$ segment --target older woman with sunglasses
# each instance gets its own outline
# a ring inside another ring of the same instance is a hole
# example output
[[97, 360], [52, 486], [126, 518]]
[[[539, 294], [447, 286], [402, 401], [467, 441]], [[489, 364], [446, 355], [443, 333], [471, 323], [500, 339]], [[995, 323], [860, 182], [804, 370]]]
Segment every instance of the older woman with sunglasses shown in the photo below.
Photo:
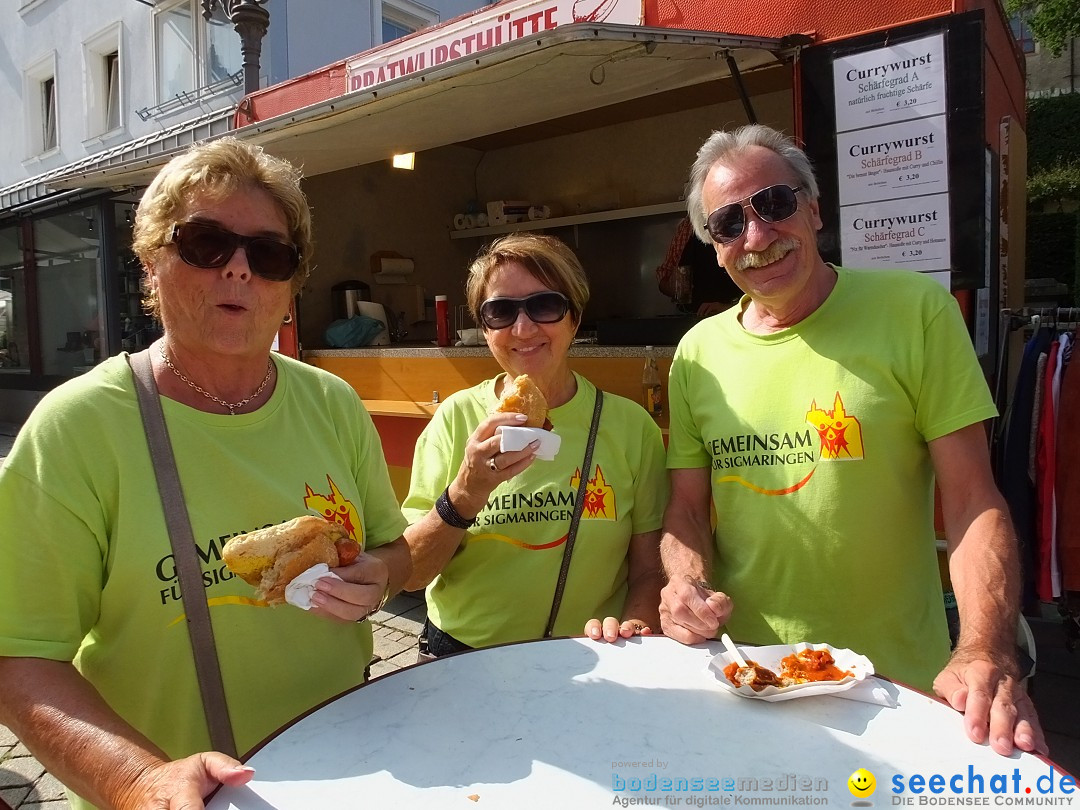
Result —
[[[470, 267], [466, 295], [473, 316], [483, 327], [489, 348], [505, 373], [447, 398], [417, 443], [410, 491], [403, 510], [411, 524], [404, 534], [414, 557], [409, 589], [427, 586], [428, 621], [420, 647], [432, 656], [543, 636], [549, 618], [581, 475], [587, 476], [587, 491], [553, 635], [580, 634], [608, 641], [657, 630], [660, 575], [658, 564], [659, 527], [667, 491], [661, 431], [642, 407], [622, 397], [605, 393], [591, 465], [581, 469], [598, 393], [594, 385], [570, 369], [568, 354], [589, 295], [586, 275], [574, 254], [558, 240], [543, 236], [510, 235], [487, 247]], [[536, 459], [536, 442], [519, 451], [501, 452], [498, 427], [520, 425], [525, 416], [492, 412], [507, 381], [527, 372], [549, 400], [549, 420], [563, 441], [554, 461]]]
[[[362, 682], [373, 648], [368, 616], [409, 574], [409, 556], [400, 536], [405, 524], [397, 507], [376, 431], [353, 390], [339, 378], [270, 352], [274, 338], [309, 270], [312, 225], [298, 174], [290, 165], [231, 137], [193, 148], [169, 162], [147, 189], [137, 210], [133, 246], [144, 266], [149, 308], [162, 320], [163, 337], [142, 354], [115, 357], [48, 394], [23, 428], [0, 474], [0, 684], [0, 718], [73, 793], [73, 807], [202, 807], [201, 799], [220, 783], [243, 784], [252, 771], [211, 746], [208, 728], [217, 717], [205, 714], [185, 618], [196, 599], [207, 602], [225, 696], [224, 723], [241, 755], [299, 714]], [[308, 513], [340, 523], [367, 551], [317, 584], [310, 611], [265, 604], [221, 563], [221, 546], [232, 536]], [[132, 373], [141, 363], [156, 390], [176, 465], [205, 593], [181, 593], [155, 474], [162, 457], [149, 452]]]

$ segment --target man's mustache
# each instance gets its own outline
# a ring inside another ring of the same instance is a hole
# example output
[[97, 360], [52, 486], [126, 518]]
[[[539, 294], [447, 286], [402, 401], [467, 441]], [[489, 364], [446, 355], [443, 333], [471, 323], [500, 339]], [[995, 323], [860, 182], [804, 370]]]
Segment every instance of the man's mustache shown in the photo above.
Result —
[[793, 237], [784, 237], [779, 239], [763, 251], [748, 251], [739, 256], [735, 263], [735, 270], [742, 271], [765, 266], [781, 259], [791, 251], [801, 247], [801, 242]]

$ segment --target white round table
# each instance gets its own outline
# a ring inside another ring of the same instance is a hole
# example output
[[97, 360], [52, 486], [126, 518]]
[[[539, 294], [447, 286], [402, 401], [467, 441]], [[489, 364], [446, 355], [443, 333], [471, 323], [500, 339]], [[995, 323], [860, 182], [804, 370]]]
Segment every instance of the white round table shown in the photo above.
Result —
[[[282, 730], [247, 760], [257, 771], [249, 786], [220, 789], [207, 803], [208, 810], [247, 810], [329, 808], [539, 808], [565, 810], [641, 805], [666, 807], [753, 806], [784, 807], [915, 806], [948, 805], [941, 800], [985, 796], [987, 806], [1005, 806], [1052, 798], [1055, 806], [1080, 806], [1080, 792], [1066, 793], [1071, 777], [1042, 757], [1017, 753], [1005, 758], [965, 738], [960, 716], [939, 701], [903, 686], [881, 681], [899, 705], [891, 708], [827, 695], [772, 703], [739, 697], [723, 690], [707, 666], [719, 643], [687, 647], [662, 637], [644, 637], [609, 645], [582, 639], [560, 639], [517, 644], [466, 653], [393, 673], [340, 697]], [[866, 798], [852, 796], [847, 780], [860, 767], [875, 775], [877, 790]]]

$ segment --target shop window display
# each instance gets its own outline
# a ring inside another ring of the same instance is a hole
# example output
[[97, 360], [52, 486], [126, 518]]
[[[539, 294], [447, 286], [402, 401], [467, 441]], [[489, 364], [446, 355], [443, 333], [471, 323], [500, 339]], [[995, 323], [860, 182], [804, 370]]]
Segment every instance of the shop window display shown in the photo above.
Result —
[[39, 219], [34, 222], [34, 247], [37, 278], [39, 327], [43, 374], [69, 376], [84, 373], [103, 358], [103, 326], [99, 267], [101, 228], [98, 208], [91, 207]]

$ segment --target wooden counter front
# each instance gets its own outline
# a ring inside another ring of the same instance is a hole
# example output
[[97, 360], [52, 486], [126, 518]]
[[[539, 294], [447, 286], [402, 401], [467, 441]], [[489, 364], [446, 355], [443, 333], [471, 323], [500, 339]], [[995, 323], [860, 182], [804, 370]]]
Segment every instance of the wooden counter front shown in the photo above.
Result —
[[[394, 346], [376, 349], [304, 351], [304, 361], [333, 373], [350, 383], [361, 397], [379, 433], [394, 489], [400, 503], [408, 492], [413, 453], [417, 439], [438, 406], [438, 401], [500, 373], [501, 369], [486, 347], [441, 349], [428, 346]], [[641, 379], [644, 363], [644, 347], [617, 347], [573, 346], [570, 351], [570, 367], [604, 390], [640, 402], [642, 397]], [[666, 380], [674, 347], [656, 347], [654, 354], [662, 380]], [[664, 384], [664, 414], [658, 423], [667, 432], [667, 388]]]
[[[455, 392], [472, 386], [501, 372], [501, 368], [486, 348], [387, 347], [378, 349], [334, 350], [317, 350], [304, 352], [304, 361], [340, 376], [353, 386], [372, 414], [429, 418], [438, 403]], [[617, 347], [575, 346], [570, 349], [570, 367], [604, 390], [640, 402], [642, 398], [641, 379], [645, 356], [643, 347]], [[661, 378], [666, 381], [674, 346], [654, 349]], [[667, 384], [664, 388], [664, 415], [660, 421], [661, 427], [667, 427]]]

